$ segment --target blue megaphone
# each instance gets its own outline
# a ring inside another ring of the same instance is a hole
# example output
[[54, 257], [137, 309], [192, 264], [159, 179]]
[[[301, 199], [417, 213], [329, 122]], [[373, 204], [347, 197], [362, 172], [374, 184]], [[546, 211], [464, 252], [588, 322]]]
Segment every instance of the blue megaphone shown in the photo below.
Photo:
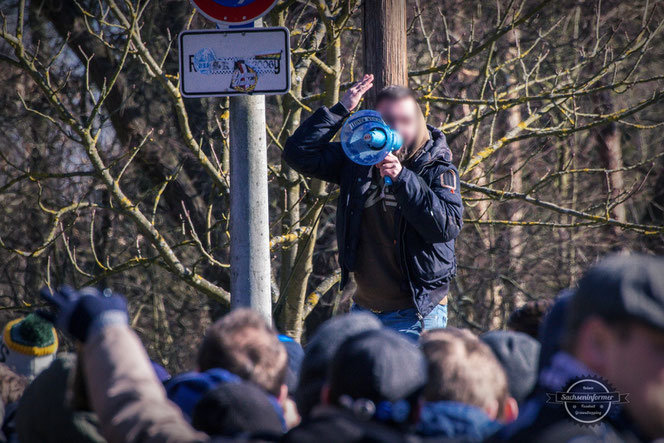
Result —
[[[388, 154], [401, 148], [403, 141], [400, 135], [385, 123], [378, 112], [371, 110], [363, 110], [357, 112], [347, 119], [341, 130], [340, 139], [343, 149], [348, 158], [357, 164], [369, 166], [381, 162]], [[392, 181], [389, 177], [385, 177], [385, 185], [391, 185]]]

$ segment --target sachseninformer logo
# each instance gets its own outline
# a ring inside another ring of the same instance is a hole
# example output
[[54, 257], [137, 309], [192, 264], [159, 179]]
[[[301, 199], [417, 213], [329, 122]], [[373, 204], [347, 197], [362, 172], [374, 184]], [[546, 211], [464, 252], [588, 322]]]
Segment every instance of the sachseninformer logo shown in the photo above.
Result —
[[574, 379], [561, 391], [553, 393], [547, 393], [548, 398], [546, 403], [553, 403], [563, 405], [569, 416], [578, 423], [586, 425], [595, 425], [610, 414], [612, 410], [619, 404], [628, 402], [627, 398], [628, 394], [618, 392], [610, 386], [608, 382], [596, 376], [588, 376]]

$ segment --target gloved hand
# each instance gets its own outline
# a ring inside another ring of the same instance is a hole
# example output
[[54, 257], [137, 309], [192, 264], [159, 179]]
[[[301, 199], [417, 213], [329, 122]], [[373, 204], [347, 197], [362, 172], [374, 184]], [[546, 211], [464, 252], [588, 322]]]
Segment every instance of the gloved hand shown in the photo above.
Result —
[[70, 287], [65, 286], [56, 291], [51, 291], [47, 286], [40, 291], [41, 297], [54, 307], [56, 311], [51, 314], [42, 315], [46, 317], [59, 329], [69, 334], [79, 341], [84, 342], [90, 337], [107, 326], [115, 324], [128, 324], [127, 304], [125, 298], [106, 290], [102, 292], [94, 288], [83, 288], [79, 292]]

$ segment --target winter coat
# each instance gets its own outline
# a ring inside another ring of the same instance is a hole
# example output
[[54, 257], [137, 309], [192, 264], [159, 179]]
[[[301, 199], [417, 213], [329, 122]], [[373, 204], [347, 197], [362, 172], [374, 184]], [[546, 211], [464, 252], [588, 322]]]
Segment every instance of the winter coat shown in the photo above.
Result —
[[110, 443], [131, 441], [152, 442], [197, 442], [210, 441], [208, 436], [193, 429], [177, 406], [168, 400], [165, 389], [158, 379], [147, 355], [138, 337], [128, 326], [114, 325], [106, 328], [86, 341], [81, 355], [91, 404], [98, 417], [102, 434]]

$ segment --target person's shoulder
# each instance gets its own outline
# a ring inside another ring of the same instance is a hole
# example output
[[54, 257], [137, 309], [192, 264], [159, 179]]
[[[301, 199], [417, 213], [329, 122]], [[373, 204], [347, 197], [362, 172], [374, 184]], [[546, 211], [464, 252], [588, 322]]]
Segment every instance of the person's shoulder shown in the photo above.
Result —
[[440, 175], [448, 172], [450, 176], [458, 177], [458, 171], [456, 167], [451, 163], [441, 161], [436, 163], [434, 167], [434, 175]]
[[458, 171], [452, 160], [453, 160], [453, 156], [451, 150], [446, 146], [429, 153], [429, 159], [427, 162], [429, 166], [427, 169], [432, 173], [436, 175], [440, 175], [445, 172], [450, 171], [454, 173], [454, 175], [458, 176]]
[[432, 186], [440, 188], [450, 195], [448, 196], [454, 200], [460, 199], [460, 178], [458, 170], [453, 164], [444, 162], [437, 162], [431, 169], [427, 178], [430, 182]]

